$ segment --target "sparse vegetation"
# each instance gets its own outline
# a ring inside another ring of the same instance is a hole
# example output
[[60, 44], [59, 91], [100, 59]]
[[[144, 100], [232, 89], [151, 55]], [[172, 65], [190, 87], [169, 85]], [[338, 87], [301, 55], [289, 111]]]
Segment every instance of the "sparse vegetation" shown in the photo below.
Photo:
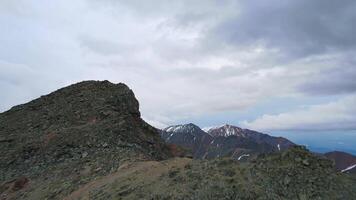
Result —
[[[209, 160], [192, 160], [184, 158], [177, 158], [166, 161], [158, 162], [149, 166], [143, 162], [139, 165], [146, 165], [145, 170], [137, 170], [130, 168], [126, 169], [133, 173], [126, 173], [126, 171], [117, 172], [125, 175], [106, 185], [101, 187], [95, 194], [95, 199], [106, 199], [105, 194], [114, 194], [116, 189], [125, 188], [126, 193], [121, 192], [113, 198], [128, 199], [222, 199], [226, 200], [245, 199], [352, 199], [356, 198], [355, 177], [343, 174], [334, 173], [332, 163], [328, 160], [323, 159], [315, 156], [302, 147], [296, 147], [285, 152], [262, 156], [250, 163], [242, 163], [228, 158]], [[309, 160], [307, 165], [304, 160]]]

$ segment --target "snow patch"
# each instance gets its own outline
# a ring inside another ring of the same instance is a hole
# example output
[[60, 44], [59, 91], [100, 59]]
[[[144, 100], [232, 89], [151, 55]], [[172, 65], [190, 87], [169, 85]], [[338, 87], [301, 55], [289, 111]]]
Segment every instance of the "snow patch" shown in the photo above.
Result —
[[172, 137], [174, 133], [172, 133], [168, 136], [167, 140], [168, 140]]
[[237, 160], [240, 160], [241, 158], [251, 156], [248, 154], [244, 154], [240, 156], [239, 156]]
[[341, 170], [341, 172], [345, 172], [350, 170], [356, 167], [356, 164], [355, 164], [351, 166], [350, 166], [345, 169]]
[[232, 125], [226, 124], [223, 125], [211, 127], [207, 127], [203, 128], [203, 130], [211, 135], [210, 133], [214, 131], [218, 131], [218, 134], [214, 133], [216, 134], [212, 135], [213, 136], [215, 135], [227, 137], [233, 135], [239, 136], [246, 137], [245, 133], [244, 133], [243, 129], [240, 128]]
[[170, 132], [173, 128], [174, 130], [174, 127], [170, 127], [165, 130], [165, 131]]
[[211, 129], [215, 127], [205, 127], [201, 129], [205, 132], [207, 132]]
[[206, 127], [202, 128], [202, 130], [208, 133], [210, 130], [219, 129], [225, 127], [223, 126], [227, 126], [227, 124], [223, 124], [223, 125], [214, 126]]

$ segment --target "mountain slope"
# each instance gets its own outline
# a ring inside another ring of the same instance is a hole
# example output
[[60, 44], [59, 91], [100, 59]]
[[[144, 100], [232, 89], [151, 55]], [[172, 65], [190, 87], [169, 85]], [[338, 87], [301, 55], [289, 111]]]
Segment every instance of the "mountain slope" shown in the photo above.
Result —
[[113, 84], [107, 81], [84, 81], [59, 90], [25, 104], [14, 107], [8, 111], [0, 114], [0, 173], [0, 199], [55, 199], [67, 194], [78, 186], [95, 178], [109, 173], [117, 169], [124, 161], [133, 160], [158, 160], [170, 157], [170, 152], [159, 135], [158, 131], [146, 123], [140, 118], [139, 105], [132, 91], [124, 84]]
[[332, 151], [334, 152], [329, 152], [324, 154], [326, 157], [334, 161], [336, 170], [346, 172], [346, 171], [355, 173], [356, 172], [354, 169], [356, 166], [356, 156], [343, 152], [337, 151]]
[[161, 136], [167, 143], [171, 144], [175, 144], [181, 146], [190, 150], [195, 158], [201, 158], [204, 154], [208, 145], [210, 144], [213, 139], [214, 138], [202, 130], [197, 126], [191, 123], [190, 124], [186, 124], [180, 125], [170, 126], [162, 130], [161, 135]]
[[235, 136], [243, 138], [248, 138], [252, 139], [259, 144], [266, 143], [272, 146], [277, 150], [284, 150], [291, 147], [295, 145], [295, 144], [288, 140], [282, 137], [275, 137], [255, 131], [247, 129], [243, 129], [239, 127], [226, 124], [224, 125], [207, 129], [207, 133], [213, 136], [213, 137], [217, 137], [221, 136], [226, 137], [231, 136]]

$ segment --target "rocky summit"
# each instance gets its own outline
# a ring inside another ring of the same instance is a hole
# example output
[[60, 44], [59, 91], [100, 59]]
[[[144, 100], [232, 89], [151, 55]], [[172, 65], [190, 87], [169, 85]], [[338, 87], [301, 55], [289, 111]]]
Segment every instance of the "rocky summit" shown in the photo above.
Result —
[[89, 181], [98, 176], [102, 176], [114, 171], [123, 163], [128, 161], [159, 160], [168, 158], [170, 153], [156, 129], [144, 122], [140, 117], [139, 104], [131, 90], [123, 83], [115, 84], [105, 81], [84, 81], [59, 90], [25, 104], [14, 107], [8, 111], [0, 114], [0, 184], [0, 199], [46, 199], [61, 198], [80, 185]]

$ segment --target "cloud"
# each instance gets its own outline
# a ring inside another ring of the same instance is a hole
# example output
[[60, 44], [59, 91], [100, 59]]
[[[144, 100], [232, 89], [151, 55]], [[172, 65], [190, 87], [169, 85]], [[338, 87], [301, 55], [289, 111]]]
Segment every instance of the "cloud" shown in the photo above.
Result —
[[356, 20], [356, 2], [351, 0], [346, 0], [341, 3], [330, 0], [322, 0], [310, 1], [306, 0], [296, 1], [289, 0], [281, 2], [277, 0], [267, 1], [260, 0], [244, 1], [243, 0], [238, 3], [236, 8], [240, 11], [235, 16], [231, 16], [214, 27], [207, 35], [207, 40], [213, 40], [216, 46], [221, 47], [222, 45], [232, 46], [238, 48], [258, 44], [270, 49], [277, 50], [279, 55], [286, 59], [293, 59], [333, 51], [344, 51], [354, 49], [356, 44], [355, 34], [356, 30], [352, 25]]
[[264, 115], [257, 119], [253, 121], [249, 122], [246, 121], [242, 122], [242, 125], [252, 129], [263, 130], [356, 130], [356, 96], [354, 95], [352, 96], [345, 97], [336, 101], [325, 104], [309, 106], [298, 110], [282, 113], [275, 115]]
[[0, 110], [3, 111], [15, 105], [50, 92], [55, 89], [86, 79], [102, 80], [107, 79], [113, 82], [124, 82], [132, 88], [140, 102], [142, 115], [148, 120], [160, 126], [194, 118], [198, 121], [199, 116], [211, 116], [233, 111], [243, 111], [272, 98], [287, 97], [296, 97], [301, 98], [311, 96], [353, 95], [355, 91], [353, 81], [356, 38], [353, 26], [355, 19], [355, 1], [346, 0], [341, 3], [329, 0], [299, 1], [228, 0], [138, 1], [121, 1], [107, 0], [101, 1], [85, 0], [71, 1], [67, 0], [36, 3], [25, 1], [12, 1], [6, 0], [0, 2], [0, 24], [2, 28], [0, 35], [0, 88], [4, 91], [10, 91], [1, 95]]
[[55, 80], [51, 82], [49, 77], [47, 78], [41, 74], [43, 72], [36, 71], [36, 69], [29, 66], [23, 64], [11, 63], [0, 60], [0, 91], [2, 91], [0, 95], [1, 102], [0, 105], [0, 110], [5, 110], [9, 108], [9, 106], [13, 106], [17, 104], [21, 104], [31, 100], [38, 97], [43, 94], [51, 91], [57, 89], [57, 84], [59, 83], [54, 84]]
[[356, 63], [354, 58], [350, 58], [348, 59], [343, 59], [348, 63], [339, 62], [343, 65], [342, 67], [338, 66], [322, 70], [317, 73], [311, 75], [311, 78], [303, 83], [299, 86], [299, 90], [307, 94], [314, 95], [331, 95], [356, 93], [356, 81], [354, 80], [356, 76]]

